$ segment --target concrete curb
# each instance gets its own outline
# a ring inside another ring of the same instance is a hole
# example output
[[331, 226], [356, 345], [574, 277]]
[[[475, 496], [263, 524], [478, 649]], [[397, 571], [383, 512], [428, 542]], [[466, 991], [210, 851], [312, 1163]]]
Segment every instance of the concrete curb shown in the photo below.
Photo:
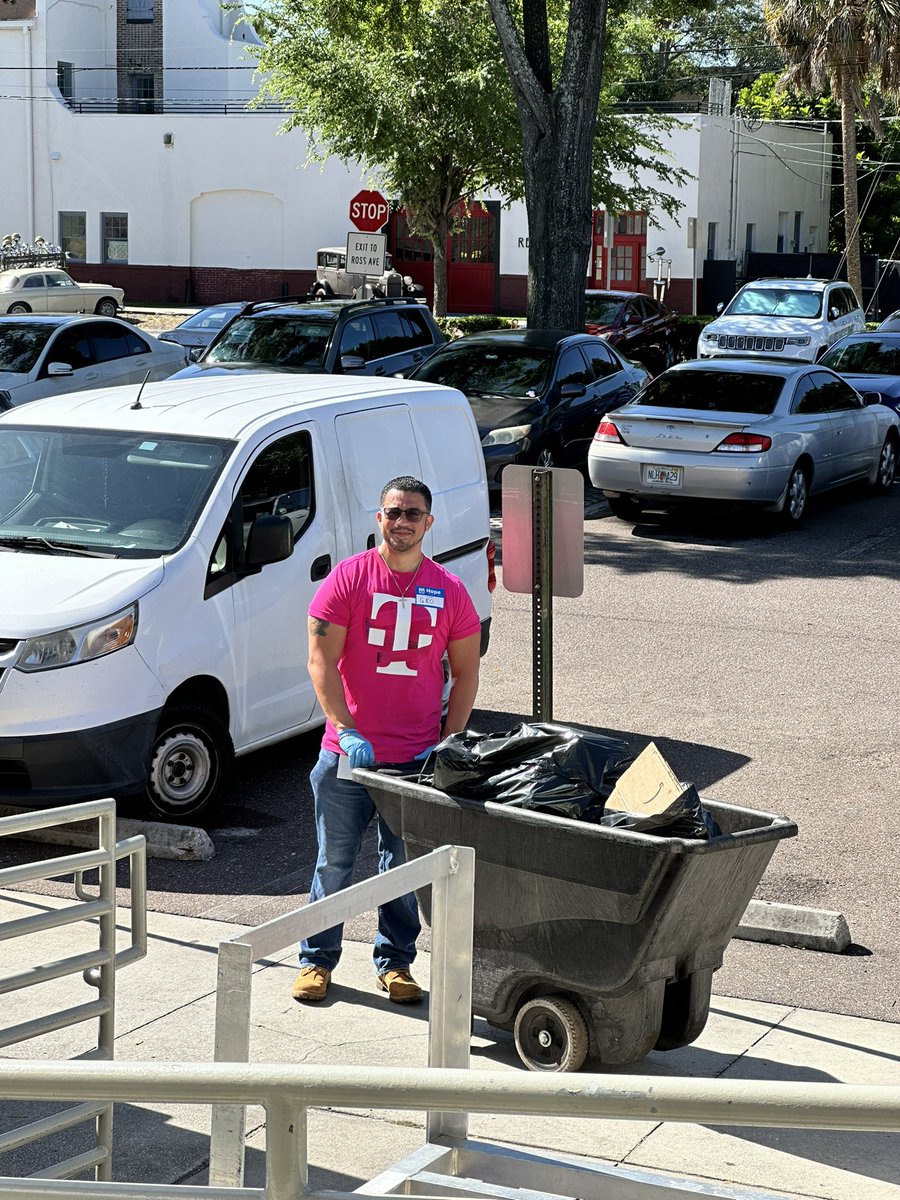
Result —
[[[155, 822], [147, 822], [126, 818], [116, 818], [117, 840], [143, 834], [146, 840], [146, 853], [149, 858], [169, 859], [189, 861], [207, 861], [215, 857], [215, 847], [207, 832], [201, 828]], [[97, 844], [97, 822], [89, 820], [17, 835], [23, 840], [85, 848], [95, 848]], [[0, 806], [0, 817], [33, 810]]]
[[850, 944], [851, 938], [847, 921], [841, 913], [778, 903], [751, 900], [734, 935], [735, 938], [842, 954]]

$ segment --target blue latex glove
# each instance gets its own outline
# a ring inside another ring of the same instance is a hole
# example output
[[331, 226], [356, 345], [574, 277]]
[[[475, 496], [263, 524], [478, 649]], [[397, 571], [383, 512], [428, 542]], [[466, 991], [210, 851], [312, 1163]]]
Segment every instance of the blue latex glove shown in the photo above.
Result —
[[426, 760], [437, 747], [439, 742], [428, 747], [418, 754], [414, 756], [414, 761], [421, 761]]
[[351, 769], [370, 766], [375, 762], [374, 750], [370, 742], [363, 737], [354, 729], [344, 729], [338, 737], [339, 745], [348, 758]]

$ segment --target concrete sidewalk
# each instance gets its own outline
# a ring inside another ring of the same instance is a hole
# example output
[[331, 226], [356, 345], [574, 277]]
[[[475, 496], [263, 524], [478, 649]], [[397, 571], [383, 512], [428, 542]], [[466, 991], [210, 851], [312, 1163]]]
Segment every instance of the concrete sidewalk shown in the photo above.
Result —
[[[629, 1121], [578, 1121], [478, 1114], [470, 1119], [469, 1136], [522, 1150], [538, 1150], [662, 1174], [678, 1173], [701, 1184], [719, 1182], [791, 1197], [830, 1200], [900, 1200], [900, 1135], [749, 1129]], [[708, 1026], [695, 1045], [666, 1054], [655, 1053], [615, 1074], [887, 1084], [900, 1081], [900, 1025], [714, 996]], [[427, 1005], [404, 1009], [375, 990], [370, 947], [348, 942], [328, 999], [321, 1005], [298, 1005], [289, 997], [296, 966], [295, 948], [255, 966], [250, 1059], [285, 1063], [426, 1065]], [[121, 971], [117, 978], [116, 1057], [121, 1061], [212, 1061], [217, 947], [244, 926], [149, 912], [148, 958]], [[422, 1114], [330, 1109], [309, 1114], [310, 1184], [318, 1188], [355, 1188], [420, 1147], [425, 1140]], [[204, 1182], [208, 1158], [209, 1111], [199, 1106], [116, 1106], [114, 1175], [116, 1179], [176, 1184]], [[97, 994], [76, 976], [3, 996], [3, 1025], [92, 999]], [[16, 941], [15, 970], [87, 949], [97, 941], [87, 926], [75, 925]], [[94, 1025], [64, 1030], [4, 1050], [6, 1058], [72, 1058], [95, 1044]], [[88, 1146], [76, 1130], [38, 1148], [25, 1148], [0, 1156], [0, 1173], [23, 1176]], [[476, 1019], [472, 1044], [472, 1069], [521, 1071], [511, 1038]], [[66, 906], [63, 899], [0, 891], [0, 920]], [[262, 1186], [264, 1134], [261, 1110], [248, 1110], [247, 1185]], [[47, 1106], [13, 1105], [0, 1099], [0, 1133], [48, 1111]], [[420, 954], [415, 975], [427, 985], [428, 957]], [[120, 911], [122, 945], [127, 944], [128, 914]], [[14, 970], [8, 941], [2, 954], [6, 971]]]

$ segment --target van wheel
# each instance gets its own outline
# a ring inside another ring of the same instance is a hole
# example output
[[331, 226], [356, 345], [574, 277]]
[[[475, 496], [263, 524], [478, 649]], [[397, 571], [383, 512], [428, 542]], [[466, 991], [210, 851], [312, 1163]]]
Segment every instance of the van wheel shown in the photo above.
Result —
[[115, 317], [118, 311], [118, 307], [114, 299], [110, 298], [103, 298], [97, 304], [95, 310], [95, 314], [105, 317]]
[[161, 717], [152, 749], [146, 789], [147, 808], [156, 816], [178, 820], [208, 812], [218, 804], [226, 788], [234, 755], [233, 745], [227, 729], [215, 712], [205, 706], [185, 704], [166, 709]]

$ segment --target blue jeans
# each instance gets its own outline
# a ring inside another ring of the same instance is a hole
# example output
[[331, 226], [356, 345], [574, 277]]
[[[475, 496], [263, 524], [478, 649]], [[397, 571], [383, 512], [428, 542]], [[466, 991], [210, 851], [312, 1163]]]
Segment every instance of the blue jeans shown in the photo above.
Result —
[[[402, 839], [395, 837], [383, 821], [366, 789], [352, 780], [337, 778], [338, 754], [322, 749], [310, 777], [315, 805], [318, 857], [309, 897], [310, 902], [330, 895], [350, 885], [363, 837], [373, 818], [377, 819], [379, 874], [406, 861]], [[408, 969], [415, 957], [420, 924], [415, 896], [408, 894], [379, 907], [373, 954], [377, 972]], [[300, 965], [316, 965], [332, 971], [340, 959], [342, 928], [339, 924], [300, 943]]]

